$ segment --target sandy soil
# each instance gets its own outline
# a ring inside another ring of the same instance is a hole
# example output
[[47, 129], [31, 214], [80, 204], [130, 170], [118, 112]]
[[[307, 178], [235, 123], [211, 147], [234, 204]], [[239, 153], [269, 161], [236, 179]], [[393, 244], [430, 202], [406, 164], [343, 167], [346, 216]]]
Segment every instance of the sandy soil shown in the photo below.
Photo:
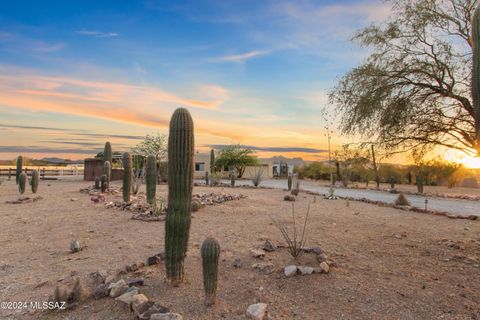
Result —
[[[230, 189], [225, 187], [224, 192], [246, 194], [248, 198], [202, 209], [193, 214], [189, 251], [186, 261], [186, 283], [174, 289], [166, 283], [164, 265], [148, 266], [125, 278], [145, 278], [145, 285], [141, 289], [148, 297], [182, 314], [185, 319], [245, 319], [244, 313], [249, 304], [260, 301], [268, 304], [271, 319], [480, 319], [480, 221], [454, 220], [443, 217], [404, 211], [344, 200], [330, 201], [317, 198], [311, 206], [307, 245], [320, 245], [335, 262], [330, 273], [285, 278], [282, 273], [284, 266], [297, 263], [282, 249], [267, 254], [265, 261], [271, 261], [278, 270], [266, 276], [251, 267], [256, 261], [250, 254], [250, 249], [258, 247], [268, 238], [275, 244], [283, 244], [282, 237], [269, 218], [273, 215], [289, 224], [292, 204], [282, 200], [285, 192], [278, 190]], [[106, 209], [103, 204], [94, 204], [87, 195], [77, 191], [91, 183], [75, 181], [54, 181], [41, 183], [38, 194], [44, 198], [36, 203], [5, 204], [17, 197], [15, 183], [6, 181], [0, 187], [0, 301], [46, 301], [58, 282], [74, 273], [82, 277], [98, 270], [118, 270], [163, 250], [164, 223], [131, 220], [131, 213], [115, 209]], [[109, 298], [98, 300], [87, 300], [73, 311], [45, 312], [32, 310], [0, 311], [1, 319], [133, 319], [132, 315]], [[216, 237], [222, 246], [217, 304], [211, 309], [204, 307], [199, 245], [208, 234]], [[312, 197], [301, 193], [295, 203], [297, 215], [302, 218]], [[69, 254], [69, 242], [75, 238], [88, 247], [77, 254]], [[222, 192], [220, 188], [195, 188], [194, 192]], [[231, 263], [239, 257], [244, 265], [235, 269]], [[314, 264], [314, 260], [306, 255], [300, 263]], [[158, 186], [157, 193], [166, 196], [166, 186]]]

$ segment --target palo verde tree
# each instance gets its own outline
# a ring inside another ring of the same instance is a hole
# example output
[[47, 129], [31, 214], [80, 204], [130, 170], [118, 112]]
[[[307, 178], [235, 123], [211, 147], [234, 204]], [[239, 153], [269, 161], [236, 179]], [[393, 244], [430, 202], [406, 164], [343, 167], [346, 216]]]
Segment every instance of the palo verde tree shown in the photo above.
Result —
[[330, 94], [331, 102], [336, 104], [344, 111], [341, 128], [344, 133], [352, 134], [361, 133], [367, 137], [376, 136], [381, 147], [406, 151], [428, 149], [438, 146], [459, 150], [471, 155], [480, 154], [480, 88], [480, 12], [477, 8], [478, 0], [390, 0], [392, 11], [390, 17], [383, 23], [371, 25], [356, 33], [353, 40], [365, 47], [371, 48], [372, 52], [363, 65], [355, 68], [343, 77]]
[[246, 167], [249, 166], [253, 166], [258, 164], [258, 159], [253, 155], [254, 151], [248, 148], [241, 145], [231, 145], [222, 149], [218, 157], [215, 162], [215, 166], [218, 168], [226, 167], [235, 169], [237, 174], [238, 179], [242, 177]]

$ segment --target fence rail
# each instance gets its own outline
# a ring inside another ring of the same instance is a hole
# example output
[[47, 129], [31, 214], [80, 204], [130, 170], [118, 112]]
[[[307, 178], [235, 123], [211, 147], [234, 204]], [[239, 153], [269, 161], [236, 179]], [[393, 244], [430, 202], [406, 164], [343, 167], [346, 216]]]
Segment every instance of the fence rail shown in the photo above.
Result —
[[[40, 177], [55, 176], [74, 176], [83, 175], [83, 168], [80, 169], [78, 168], [52, 169], [42, 168], [40, 169], [36, 169], [40, 172]], [[10, 179], [11, 177], [15, 177], [16, 172], [16, 168], [0, 168], [0, 176], [6, 176]], [[30, 177], [33, 169], [26, 168], [26, 169], [22, 170]]]

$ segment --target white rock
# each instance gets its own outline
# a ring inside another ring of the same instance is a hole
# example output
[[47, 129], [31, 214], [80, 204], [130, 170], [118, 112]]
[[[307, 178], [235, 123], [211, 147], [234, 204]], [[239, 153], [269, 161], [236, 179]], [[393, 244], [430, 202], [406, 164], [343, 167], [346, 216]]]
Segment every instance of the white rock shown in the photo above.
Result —
[[116, 301], [118, 301], [123, 304], [130, 309], [132, 303], [135, 295], [138, 295], [138, 290], [131, 290], [115, 298]]
[[111, 283], [109, 286], [110, 292], [110, 296], [114, 298], [115, 298], [123, 294], [128, 288], [128, 286], [126, 282], [122, 279], [123, 280], [120, 280], [115, 283]]
[[290, 277], [295, 275], [297, 271], [297, 267], [294, 265], [289, 265], [284, 268], [284, 273], [286, 277]]
[[321, 264], [320, 262], [320, 268], [322, 273], [329, 273], [329, 268], [330, 268], [328, 264], [326, 262], [322, 262]]
[[252, 256], [256, 258], [263, 258], [265, 256], [266, 252], [262, 249], [252, 249], [251, 252]]
[[157, 313], [151, 315], [150, 320], [182, 320], [183, 318], [180, 314], [176, 313]]
[[298, 266], [298, 269], [302, 275], [308, 275], [313, 273], [314, 269], [313, 267], [307, 266]]
[[265, 318], [267, 314], [267, 304], [263, 303], [256, 303], [258, 304], [253, 304], [248, 307], [246, 313], [246, 315], [248, 319], [261, 320], [265, 319]]
[[143, 294], [137, 294], [133, 296], [131, 304], [131, 309], [133, 310], [137, 310], [138, 307], [142, 304], [148, 301], [148, 298]]

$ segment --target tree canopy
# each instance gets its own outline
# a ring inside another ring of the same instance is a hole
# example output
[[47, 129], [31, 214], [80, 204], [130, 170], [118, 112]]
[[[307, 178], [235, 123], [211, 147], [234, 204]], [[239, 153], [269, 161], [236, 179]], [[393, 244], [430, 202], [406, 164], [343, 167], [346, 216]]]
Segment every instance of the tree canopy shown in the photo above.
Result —
[[224, 148], [220, 153], [215, 162], [217, 168], [227, 167], [236, 169], [237, 174], [238, 178], [242, 178], [246, 166], [252, 166], [258, 164], [258, 159], [253, 155], [254, 151], [246, 147], [239, 145], [231, 145]]
[[384, 22], [371, 25], [357, 32], [353, 39], [361, 45], [373, 50], [363, 65], [355, 68], [343, 77], [329, 95], [331, 102], [337, 104], [343, 113], [341, 128], [345, 134], [360, 134], [368, 138], [375, 137], [381, 146], [391, 150], [408, 151], [442, 146], [459, 150], [471, 155], [480, 153], [480, 110], [473, 105], [471, 94], [472, 60], [473, 44], [471, 38], [472, 17], [479, 2], [471, 0], [394, 0], [389, 2], [392, 6], [391, 16]]
[[167, 139], [165, 134], [158, 133], [155, 135], [146, 135], [145, 139], [132, 148], [132, 152], [135, 154], [145, 156], [154, 155], [157, 161], [162, 161], [166, 160], [167, 156]]

